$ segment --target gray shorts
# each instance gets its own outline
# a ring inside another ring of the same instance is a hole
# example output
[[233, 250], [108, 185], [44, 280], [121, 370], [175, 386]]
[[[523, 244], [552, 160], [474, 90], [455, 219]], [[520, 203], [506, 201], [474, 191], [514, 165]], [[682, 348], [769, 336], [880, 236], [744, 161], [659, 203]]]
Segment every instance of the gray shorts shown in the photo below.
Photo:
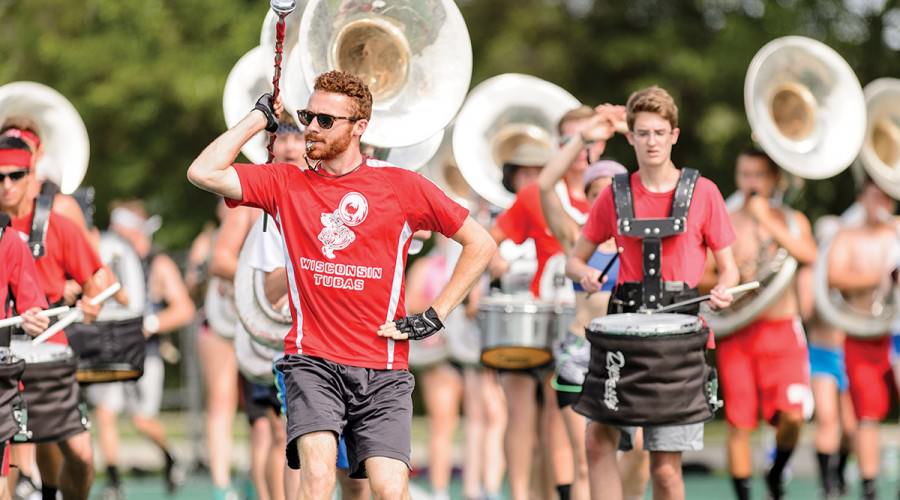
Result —
[[129, 414], [147, 418], [153, 418], [158, 416], [161, 406], [165, 373], [164, 361], [157, 355], [148, 355], [145, 357], [143, 375], [136, 381], [93, 384], [86, 387], [86, 396], [90, 404], [94, 406], [101, 406], [118, 414], [124, 411]]
[[366, 478], [365, 460], [374, 457], [385, 457], [398, 460], [410, 467], [411, 442], [412, 394], [415, 384], [413, 375], [405, 370], [380, 370], [349, 366], [305, 355], [290, 355], [278, 361], [275, 367], [284, 374], [288, 443], [286, 451], [288, 464], [293, 470], [301, 467], [297, 439], [306, 434], [325, 431], [334, 432], [336, 445], [338, 436], [343, 435], [346, 442], [350, 474], [354, 478]]
[[[667, 426], [643, 426], [643, 449], [649, 451], [672, 452], [697, 451], [703, 450], [704, 423]], [[619, 427], [621, 434], [619, 450], [628, 452], [634, 448], [634, 437], [637, 427]]]

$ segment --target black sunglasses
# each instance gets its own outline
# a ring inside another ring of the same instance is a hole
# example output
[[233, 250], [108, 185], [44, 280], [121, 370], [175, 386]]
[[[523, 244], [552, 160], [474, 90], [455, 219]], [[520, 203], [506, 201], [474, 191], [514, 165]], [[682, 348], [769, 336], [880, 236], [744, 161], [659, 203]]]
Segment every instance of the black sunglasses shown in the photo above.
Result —
[[28, 174], [29, 170], [18, 170], [7, 173], [0, 173], [0, 183], [3, 183], [7, 177], [12, 181], [18, 181], [24, 178]]
[[335, 120], [348, 120], [352, 122], [358, 121], [360, 118], [352, 117], [346, 117], [334, 116], [323, 113], [315, 113], [308, 110], [298, 110], [297, 113], [299, 121], [305, 126], [309, 126], [314, 119], [317, 119], [319, 125], [324, 129], [331, 129]]

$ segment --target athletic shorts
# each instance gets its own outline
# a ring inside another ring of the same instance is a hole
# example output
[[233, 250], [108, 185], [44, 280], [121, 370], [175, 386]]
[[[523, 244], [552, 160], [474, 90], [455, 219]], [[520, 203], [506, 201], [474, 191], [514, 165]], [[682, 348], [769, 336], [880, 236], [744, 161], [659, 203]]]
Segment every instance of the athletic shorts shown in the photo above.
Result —
[[794, 411], [804, 415], [811, 402], [809, 356], [804, 333], [798, 318], [777, 320], [759, 320], [725, 338], [717, 340], [717, 364], [721, 383], [727, 422], [736, 428], [751, 429], [756, 427], [760, 414], [769, 424], [775, 425], [778, 412]]
[[330, 431], [337, 438], [343, 434], [346, 441], [350, 478], [366, 478], [365, 460], [374, 457], [384, 457], [398, 460], [410, 467], [412, 404], [412, 394], [415, 383], [413, 375], [405, 370], [379, 370], [343, 365], [320, 358], [303, 355], [290, 355], [275, 363], [284, 376], [288, 442], [286, 453], [288, 465], [295, 470], [301, 467], [297, 440], [302, 436], [313, 432]]
[[87, 386], [85, 390], [87, 400], [94, 406], [101, 406], [117, 414], [124, 411], [131, 415], [147, 418], [156, 418], [159, 414], [163, 393], [165, 373], [164, 361], [157, 355], [146, 355], [144, 362], [144, 371], [142, 377], [135, 381], [94, 384]]
[[260, 418], [265, 418], [269, 409], [273, 410], [276, 415], [281, 415], [282, 407], [279, 398], [278, 390], [274, 382], [268, 385], [258, 384], [249, 381], [241, 374], [239, 374], [239, 382], [241, 386], [241, 392], [244, 408], [248, 421], [251, 425]]
[[871, 340], [848, 336], [845, 341], [845, 350], [849, 389], [856, 415], [859, 420], [880, 421], [886, 417], [889, 411], [892, 395], [894, 391], [894, 382], [891, 364], [889, 358], [891, 340], [890, 336], [879, 337]]
[[[647, 451], [666, 452], [675, 452], [696, 451], [703, 450], [704, 422], [692, 424], [667, 426], [642, 426], [644, 440], [643, 449]], [[618, 427], [621, 432], [619, 451], [631, 451], [634, 447], [634, 436], [638, 427]]]
[[832, 347], [820, 346], [813, 344], [808, 344], [811, 378], [828, 377], [835, 381], [840, 392], [845, 392], [848, 388], [845, 359], [843, 350], [839, 347]]
[[11, 447], [9, 442], [0, 443], [0, 477], [5, 478], [9, 475], [10, 462], [11, 458], [11, 453], [10, 449]]

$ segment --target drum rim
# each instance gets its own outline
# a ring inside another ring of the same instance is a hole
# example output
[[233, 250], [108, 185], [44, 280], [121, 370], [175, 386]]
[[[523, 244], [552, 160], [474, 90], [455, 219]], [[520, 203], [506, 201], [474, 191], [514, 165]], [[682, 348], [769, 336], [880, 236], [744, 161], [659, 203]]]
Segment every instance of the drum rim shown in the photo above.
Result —
[[[22, 359], [31, 364], [50, 363], [60, 361], [68, 361], [74, 359], [75, 355], [70, 346], [61, 344], [47, 343], [36, 345], [32, 344], [31, 340], [23, 339], [12, 339], [10, 349], [17, 358]], [[18, 344], [34, 351], [28, 353], [18, 352], [14, 349], [14, 344]], [[35, 360], [34, 355], [44, 355], [40, 358]]]
[[[591, 320], [588, 327], [588, 332], [628, 336], [657, 336], [687, 334], [699, 331], [702, 323], [698, 316], [675, 313], [664, 313], [657, 315], [650, 315], [639, 313], [624, 313], [597, 317]], [[677, 324], [671, 325], [659, 326], [652, 328], [639, 322], [627, 321], [625, 325], [618, 325], [614, 328], [608, 324], [603, 324], [614, 318], [621, 320], [620, 316], [627, 316], [631, 318], [645, 318], [657, 320], [668, 319], [681, 321]]]

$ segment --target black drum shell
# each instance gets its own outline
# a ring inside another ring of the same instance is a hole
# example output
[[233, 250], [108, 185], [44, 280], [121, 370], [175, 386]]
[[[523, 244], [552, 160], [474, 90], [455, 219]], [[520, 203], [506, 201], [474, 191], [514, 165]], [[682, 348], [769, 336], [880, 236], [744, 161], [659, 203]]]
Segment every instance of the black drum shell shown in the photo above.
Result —
[[[713, 418], [715, 409], [710, 402], [716, 400], [716, 394], [709, 394], [717, 388], [715, 371], [708, 363], [706, 353], [709, 332], [706, 327], [689, 333], [646, 336], [602, 333], [588, 329], [587, 337], [591, 344], [591, 360], [581, 396], [574, 408], [577, 412], [595, 421], [622, 426], [645, 426], [681, 425], [704, 422]], [[611, 372], [614, 376], [608, 392], [607, 385]], [[618, 378], [613, 374], [618, 367]]]
[[18, 409], [24, 408], [24, 401], [21, 394], [19, 385], [25, 370], [25, 362], [21, 358], [11, 363], [0, 363], [0, 443], [10, 441], [19, 430], [19, 426], [14, 412]]
[[146, 339], [143, 333], [143, 317], [110, 321], [97, 321], [88, 325], [77, 324], [65, 329], [71, 349], [78, 355], [78, 381], [84, 384], [134, 380], [139, 379], [143, 373], [144, 360], [146, 355]]
[[25, 387], [24, 396], [28, 413], [28, 428], [31, 433], [30, 442], [39, 443], [56, 442], [86, 431], [90, 425], [86, 410], [81, 403], [80, 389], [76, 379], [76, 357], [67, 359], [38, 363], [27, 363], [22, 379]]

